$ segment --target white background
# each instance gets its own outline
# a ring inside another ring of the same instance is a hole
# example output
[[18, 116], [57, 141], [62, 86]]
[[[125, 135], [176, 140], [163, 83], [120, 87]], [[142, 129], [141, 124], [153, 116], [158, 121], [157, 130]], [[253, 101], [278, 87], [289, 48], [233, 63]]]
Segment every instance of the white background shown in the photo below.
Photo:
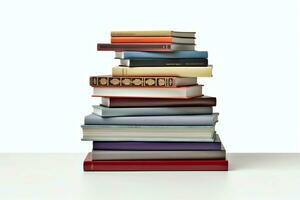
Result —
[[197, 50], [209, 50], [209, 62], [214, 65], [214, 77], [210, 79], [199, 79], [199, 83], [205, 83], [204, 94], [218, 97], [217, 111], [221, 113], [217, 129], [228, 152], [300, 152], [299, 124], [299, 20], [297, 14], [299, 10], [296, 1], [230, 0], [224, 1], [208, 0], [163, 1], [159, 0], [145, 1], [134, 0], [118, 1], [64, 1], [60, 0], [42, 1], [25, 0], [0, 1], [0, 89], [1, 93], [0, 114], [1, 119], [0, 144], [0, 152], [85, 152], [91, 150], [91, 142], [81, 142], [81, 126], [84, 116], [91, 112], [91, 105], [98, 103], [98, 99], [92, 99], [88, 79], [90, 75], [110, 74], [114, 61], [112, 52], [96, 52], [96, 42], [109, 42], [111, 30], [138, 30], [167, 29], [197, 32]]

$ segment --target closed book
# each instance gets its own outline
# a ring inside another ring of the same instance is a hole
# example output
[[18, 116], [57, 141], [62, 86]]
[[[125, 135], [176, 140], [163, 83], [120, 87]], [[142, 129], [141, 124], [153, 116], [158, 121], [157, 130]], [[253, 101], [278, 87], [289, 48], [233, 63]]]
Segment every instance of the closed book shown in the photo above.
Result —
[[163, 106], [171, 107], [175, 107], [180, 106], [184, 107], [191, 106], [200, 106], [204, 107], [209, 106], [216, 106], [216, 97], [203, 96], [199, 97], [198, 97], [186, 99], [172, 99], [152, 98], [153, 99], [145, 98], [124, 98], [106, 97], [102, 97], [101, 104], [102, 105], [108, 107], [165, 107]]
[[180, 51], [188, 50], [190, 51], [195, 49], [195, 45], [191, 44], [185, 44], [165, 43], [98, 43], [97, 46], [97, 50], [100, 51], [156, 51], [160, 52], [163, 51], [169, 52], [182, 50]]
[[84, 120], [84, 124], [87, 125], [140, 125], [167, 126], [213, 126], [218, 120], [218, 113], [212, 113], [214, 114], [202, 115], [182, 115], [160, 116], [134, 116], [108, 117], [104, 117], [94, 114], [87, 115]]
[[212, 114], [214, 108], [210, 107], [197, 107], [193, 106], [189, 107], [140, 107], [118, 108], [111, 108], [99, 105], [94, 105], [93, 108], [93, 113], [100, 116], [104, 117], [108, 117], [129, 116], [158, 116], [179, 115], [195, 115], [208, 114]]
[[172, 160], [95, 160], [97, 161], [92, 160], [92, 156], [89, 152], [84, 161], [83, 166], [84, 171], [228, 171], [228, 161], [226, 160], [180, 160], [176, 159]]
[[197, 85], [197, 78], [195, 77], [128, 77], [120, 76], [122, 77], [102, 76], [91, 76], [90, 79], [90, 85], [93, 87], [176, 87], [180, 86]]
[[180, 151], [187, 150], [220, 150], [221, 148], [221, 141], [217, 133], [214, 142], [147, 142], [139, 141], [141, 142], [127, 141], [111, 141], [113, 142], [105, 141], [93, 141], [93, 150], [147, 150], [182, 150]]
[[154, 67], [123, 67], [117, 66], [119, 67], [113, 67], [112, 71], [112, 75], [115, 76], [171, 76], [192, 77], [212, 77], [212, 67], [213, 66], [210, 65], [206, 66], [197, 66], [189, 67], [191, 66], [179, 67], [174, 66], [162, 67], [155, 67], [155, 69], [152, 68]]
[[222, 150], [209, 150], [195, 151], [191, 150], [181, 151], [176, 150], [170, 151], [165, 150], [163, 151], [154, 150], [152, 151], [136, 151], [120, 150], [122, 151], [116, 150], [93, 150], [92, 153], [92, 160], [140, 160], [161, 159], [165, 159], [163, 160], [172, 159], [221, 159], [225, 160], [226, 154], [225, 149], [220, 149]]
[[151, 52], [131, 51], [124, 51], [122, 52], [115, 52], [115, 58], [118, 59], [171, 59], [190, 58], [208, 58], [208, 52], [206, 51], [185, 51], [165, 52]]
[[157, 36], [176, 37], [182, 37], [195, 38], [195, 32], [185, 32], [181, 31], [163, 30], [151, 30], [147, 31], [111, 31], [111, 36], [114, 37], [126, 37], [139, 36], [137, 37], [144, 36]]
[[215, 139], [215, 126], [165, 126], [167, 125], [161, 126], [127, 125], [82, 125], [83, 135], [82, 140], [93, 141], [154, 141], [177, 142], [213, 142]]
[[208, 64], [208, 60], [204, 58], [184, 58], [176, 59], [178, 58], [174, 59], [121, 59], [120, 62], [120, 66], [135, 67], [158, 67], [167, 66], [165, 67], [172, 66], [207, 66]]
[[189, 44], [193, 44], [195, 43], [195, 39], [193, 38], [172, 37], [168, 36], [165, 37], [161, 36], [157, 36], [153, 37], [149, 36], [145, 37], [141, 36], [121, 37], [115, 36], [113, 37], [111, 37], [111, 43], [178, 43]]
[[123, 97], [128, 98], [130, 97], [134, 98], [138, 97], [143, 98], [178, 98], [185, 99], [194, 97], [198, 96], [202, 96], [202, 85], [198, 85], [194, 86], [189, 86], [172, 88], [146, 87], [148, 88], [142, 87], [130, 87], [126, 88], [122, 87], [94, 87], [93, 90], [93, 95], [91, 96], [98, 97]]

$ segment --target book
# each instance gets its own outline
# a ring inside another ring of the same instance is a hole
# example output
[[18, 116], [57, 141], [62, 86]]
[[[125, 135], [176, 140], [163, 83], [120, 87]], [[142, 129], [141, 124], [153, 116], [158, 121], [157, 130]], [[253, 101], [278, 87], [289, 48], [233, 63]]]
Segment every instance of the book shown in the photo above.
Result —
[[164, 51], [168, 52], [177, 51], [182, 50], [180, 51], [186, 50], [190, 50], [188, 51], [194, 50], [195, 46], [196, 45], [190, 44], [185, 44], [165, 43], [98, 43], [97, 46], [97, 50], [100, 51], [160, 51], [158, 52]]
[[155, 98], [149, 99], [151, 98], [124, 98], [106, 97], [102, 97], [101, 100], [101, 105], [114, 108], [115, 107], [163, 107], [165, 106], [170, 107], [175, 106], [173, 107], [185, 106], [183, 107], [190, 106], [204, 106], [202, 107], [211, 106], [216, 106], [216, 97], [203, 96], [199, 97], [198, 97], [186, 99], [169, 99]]
[[82, 140], [95, 141], [155, 141], [178, 142], [213, 142], [215, 138], [215, 126], [164, 126], [155, 126], [117, 125], [82, 125], [83, 135]]
[[111, 31], [111, 37], [124, 37], [141, 36], [158, 36], [175, 37], [182, 37], [195, 38], [195, 32], [188, 32], [165, 30], [152, 30], [148, 31]]
[[143, 171], [228, 171], [228, 161], [226, 160], [178, 160], [179, 159], [171, 160], [101, 160], [93, 161], [91, 153], [88, 153], [84, 161], [83, 166], [84, 171]]
[[179, 58], [181, 59], [175, 58], [177, 59], [171, 58], [173, 59], [120, 59], [120, 66], [135, 67], [150, 67], [177, 66], [207, 66], [208, 64], [208, 60], [204, 58]]
[[221, 141], [217, 133], [214, 142], [147, 142], [139, 141], [141, 142], [131, 141], [111, 141], [113, 142], [107, 141], [93, 141], [93, 150], [170, 150], [220, 150], [221, 148]]
[[112, 68], [112, 75], [115, 76], [171, 76], [192, 77], [212, 77], [212, 67], [213, 66], [210, 65], [206, 66], [197, 66], [189, 67], [191, 66], [179, 67], [174, 66], [162, 67], [155, 67], [155, 69], [153, 69], [153, 67], [123, 67], [118, 66]]
[[142, 77], [127, 77], [121, 76], [117, 77], [107, 76], [91, 76], [90, 79], [90, 86], [95, 87], [176, 87], [180, 86], [197, 85], [197, 78], [195, 77]]
[[115, 52], [115, 58], [118, 59], [170, 59], [189, 58], [208, 58], [208, 52], [206, 51], [185, 51], [165, 52], [151, 52], [131, 51], [124, 51], [122, 52]]
[[221, 150], [206, 150], [198, 151], [190, 150], [180, 151], [176, 150], [170, 151], [165, 150], [163, 151], [154, 150], [150, 151], [136, 151], [120, 150], [122, 151], [116, 150], [93, 150], [92, 153], [92, 160], [140, 160], [163, 159], [165, 160], [170, 159], [207, 159], [205, 160], [211, 159], [218, 160], [216, 159], [221, 159], [225, 160], [226, 154], [225, 149], [222, 148]]
[[84, 119], [84, 124], [87, 125], [143, 125], [164, 126], [210, 126], [215, 125], [218, 119], [218, 113], [212, 113], [214, 114], [204, 115], [182, 115], [160, 116], [132, 116], [108, 117], [104, 117], [97, 115], [93, 114], [87, 115]]
[[93, 108], [93, 113], [100, 116], [105, 117], [129, 116], [157, 116], [178, 115], [195, 115], [208, 114], [212, 114], [214, 108], [210, 107], [198, 107], [194, 106], [186, 107], [143, 107], [115, 108], [111, 108], [99, 105], [94, 105]]
[[183, 99], [190, 98], [198, 96], [202, 96], [202, 85], [197, 85], [195, 86], [189, 86], [172, 88], [168, 88], [142, 87], [130, 87], [126, 88], [122, 87], [94, 87], [93, 90], [93, 97], [124, 97], [128, 98], [130, 97], [134, 98], [138, 97], [143, 98], [181, 98]]
[[157, 36], [153, 37], [149, 36], [145, 37], [139, 36], [133, 36], [127, 37], [113, 36], [115, 37], [111, 37], [111, 43], [176, 43], [191, 44], [195, 44], [195, 39], [193, 38], [171, 37], [169, 36], [161, 37], [163, 36]]

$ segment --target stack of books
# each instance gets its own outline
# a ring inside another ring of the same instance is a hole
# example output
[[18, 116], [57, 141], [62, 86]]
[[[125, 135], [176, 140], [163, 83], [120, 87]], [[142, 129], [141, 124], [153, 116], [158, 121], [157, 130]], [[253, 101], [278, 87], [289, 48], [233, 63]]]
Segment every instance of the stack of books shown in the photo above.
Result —
[[84, 162], [84, 171], [118, 171], [193, 170], [224, 171], [228, 170], [228, 163], [225, 150], [218, 134], [216, 134], [215, 126], [218, 120], [218, 113], [213, 113], [213, 108], [216, 104], [216, 98], [203, 95], [202, 89], [203, 85], [197, 84], [197, 77], [212, 77], [212, 66], [208, 64], [208, 51], [195, 51], [195, 32], [155, 31], [112, 31], [111, 36], [111, 43], [99, 43], [97, 47], [98, 51], [115, 51], [115, 58], [120, 60], [120, 65], [112, 68], [112, 75], [104, 76], [90, 76], [90, 84], [93, 88], [93, 97], [101, 97], [101, 104], [93, 106], [93, 113], [85, 117], [83, 128], [83, 140], [93, 141], [93, 150], [87, 156]]

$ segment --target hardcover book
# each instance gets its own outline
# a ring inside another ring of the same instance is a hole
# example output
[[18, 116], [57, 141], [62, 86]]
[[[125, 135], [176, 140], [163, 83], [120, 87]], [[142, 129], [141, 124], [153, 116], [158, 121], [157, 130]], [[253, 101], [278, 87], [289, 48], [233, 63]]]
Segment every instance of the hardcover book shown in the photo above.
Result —
[[173, 59], [121, 59], [120, 62], [120, 66], [135, 67], [162, 67], [167, 66], [165, 67], [172, 66], [183, 66], [181, 67], [188, 66], [207, 66], [208, 64], [208, 60], [204, 58], [179, 58], [181, 59], [175, 58], [171, 58]]
[[186, 107], [143, 107], [115, 108], [111, 108], [103, 106], [95, 105], [93, 107], [93, 113], [100, 116], [105, 117], [129, 116], [158, 116], [179, 115], [195, 115], [208, 114], [212, 114], [214, 108], [210, 107], [198, 107], [194, 106]]
[[101, 76], [91, 76], [90, 79], [90, 85], [93, 87], [176, 87], [180, 86], [197, 85], [197, 78], [195, 77], [191, 77], [187, 78], [183, 77], [127, 77], [121, 76], [123, 77]]
[[84, 161], [83, 165], [84, 171], [228, 171], [228, 161], [226, 160], [180, 160], [176, 159], [172, 160], [101, 160], [93, 161], [91, 153], [88, 153]]
[[177, 126], [175, 125], [182, 126], [213, 126], [218, 120], [218, 113], [213, 113], [215, 114], [203, 115], [182, 115], [160, 116], [135, 116], [107, 117], [103, 117], [98, 115], [92, 114], [86, 116], [84, 120], [84, 124], [87, 125], [142, 125], [165, 126], [173, 126], [171, 125]]
[[93, 150], [92, 153], [92, 160], [140, 160], [161, 159], [165, 159], [163, 160], [172, 159], [212, 159], [216, 160], [217, 159], [221, 159], [225, 160], [226, 154], [224, 147], [220, 150], [210, 150], [194, 151], [190, 150], [180, 151], [175, 150], [173, 151], [165, 151], [167, 150], [161, 151], [156, 150], [148, 151], [128, 151], [124, 150], [120, 151], [116, 150]]
[[122, 87], [94, 87], [93, 90], [93, 96], [96, 97], [124, 97], [126, 98], [130, 97], [134, 98], [138, 97], [143, 98], [181, 98], [183, 99], [190, 98], [198, 96], [202, 96], [202, 85], [198, 85], [194, 86], [190, 86], [171, 88], [165, 88], [161, 87], [161, 88], [150, 87], [144, 88], [146, 87], [130, 87], [126, 88]]
[[111, 141], [113, 142], [105, 141], [93, 141], [93, 150], [147, 150], [170, 150], [168, 151], [175, 150], [220, 150], [221, 148], [221, 142], [219, 137], [217, 133], [214, 142], [147, 142], [139, 141], [141, 142], [127, 141]]
[[83, 136], [82, 140], [103, 141], [155, 141], [178, 142], [213, 142], [215, 138], [215, 126], [164, 126], [153, 126], [119, 125], [82, 125], [83, 132]]
[[208, 57], [208, 52], [206, 51], [185, 51], [165, 52], [150, 52], [130, 51], [124, 51], [122, 52], [115, 52], [115, 58], [118, 59], [168, 59], [193, 58], [203, 58], [207, 59]]
[[139, 36], [125, 37], [121, 37], [113, 36], [115, 37], [111, 37], [111, 43], [176, 43], [191, 44], [195, 44], [195, 39], [193, 38], [171, 37], [167, 37], [157, 36], [153, 37], [149, 36], [145, 37]]
[[210, 65], [206, 66], [197, 66], [189, 67], [191, 66], [185, 67], [172, 66], [164, 67], [155, 67], [155, 71], [153, 67], [123, 67], [117, 66], [119, 67], [113, 67], [112, 71], [112, 75], [115, 76], [170, 76], [191, 77], [211, 77], [212, 75], [212, 67], [213, 66]]
[[172, 107], [172, 106], [176, 107], [183, 106], [183, 107], [188, 106], [201, 106], [203, 107], [216, 106], [216, 101], [217, 101], [215, 97], [204, 96], [200, 96], [200, 97], [191, 98], [187, 99], [175, 99], [149, 98], [124, 98], [106, 97], [102, 97], [101, 100], [101, 105], [108, 107], [166, 107]]
[[114, 37], [128, 37], [139, 36], [137, 37], [144, 36], [158, 36], [175, 37], [180, 37], [191, 38], [195, 38], [195, 32], [184, 32], [180, 31], [164, 30], [151, 30], [149, 31], [111, 31], [111, 36]]
[[177, 51], [182, 50], [180, 51], [186, 50], [190, 50], [188, 51], [194, 50], [195, 46], [196, 45], [190, 44], [185, 44], [165, 43], [98, 43], [97, 46], [97, 50], [100, 51], [160, 51], [158, 52], [164, 51], [168, 52]]

